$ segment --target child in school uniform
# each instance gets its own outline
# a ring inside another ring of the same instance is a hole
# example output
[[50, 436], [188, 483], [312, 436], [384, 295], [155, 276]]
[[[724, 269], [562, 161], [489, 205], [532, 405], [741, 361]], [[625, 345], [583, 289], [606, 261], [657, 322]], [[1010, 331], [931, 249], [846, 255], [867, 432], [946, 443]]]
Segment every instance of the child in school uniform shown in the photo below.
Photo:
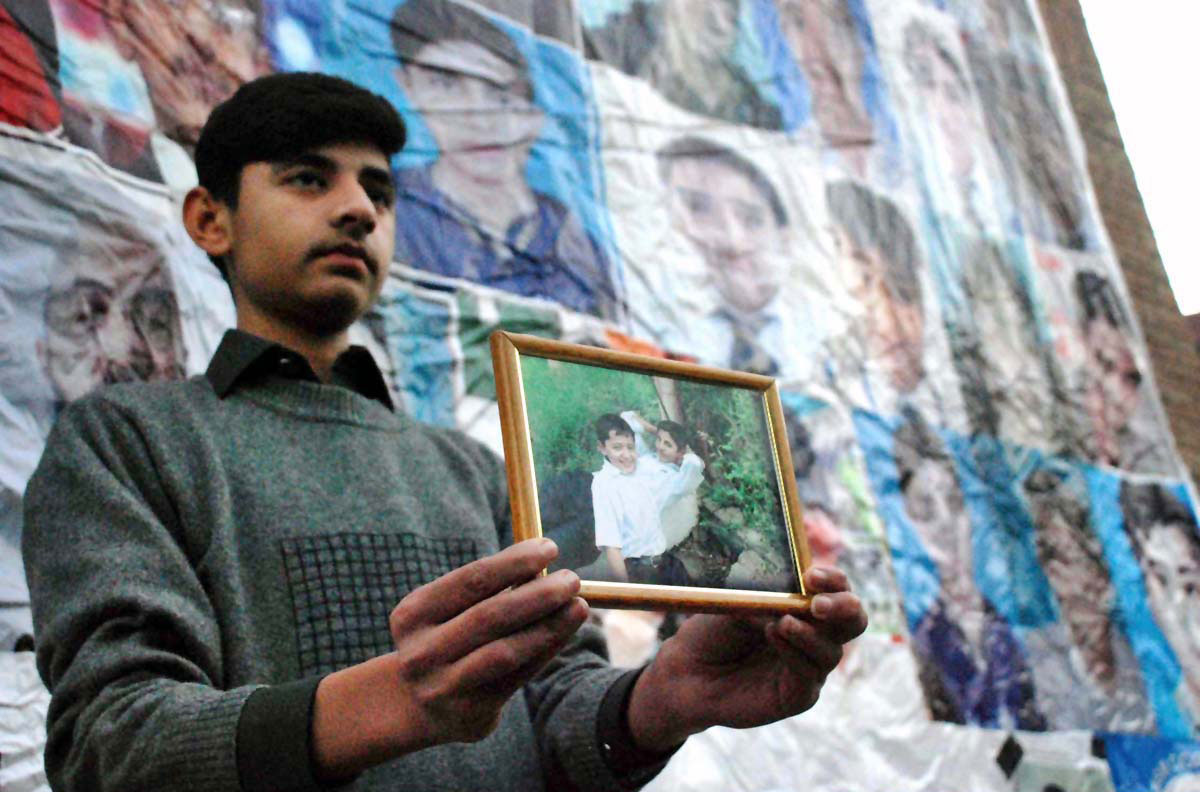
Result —
[[675, 555], [667, 552], [670, 546], [663, 528], [663, 511], [690, 493], [694, 494], [702, 480], [703, 462], [694, 454], [686, 453], [678, 466], [649, 456], [643, 460], [638, 456], [635, 430], [620, 416], [611, 413], [600, 416], [595, 423], [598, 450], [605, 459], [602, 469], [594, 473], [592, 489], [596, 529], [596, 544], [604, 553], [613, 576], [620, 581], [669, 585], [688, 585], [690, 580], [683, 565]]

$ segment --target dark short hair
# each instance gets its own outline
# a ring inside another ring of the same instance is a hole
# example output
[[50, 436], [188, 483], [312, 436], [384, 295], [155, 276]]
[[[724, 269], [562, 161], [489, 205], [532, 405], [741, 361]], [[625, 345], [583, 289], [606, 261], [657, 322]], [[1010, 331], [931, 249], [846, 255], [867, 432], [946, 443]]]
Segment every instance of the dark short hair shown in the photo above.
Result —
[[597, 439], [600, 444], [604, 444], [609, 438], [611, 433], [633, 437], [633, 430], [626, 421], [617, 414], [607, 413], [599, 416], [594, 423]]
[[734, 171], [746, 178], [769, 205], [777, 226], [788, 226], [788, 216], [776, 189], [758, 167], [748, 159], [730, 148], [718, 143], [695, 136], [686, 136], [674, 140], [660, 149], [657, 153], [660, 176], [664, 182], [668, 182], [673, 164], [680, 160], [696, 160], [717, 164]]
[[657, 425], [658, 431], [668, 433], [677, 446], [682, 449], [691, 445], [693, 438], [693, 433], [683, 425], [677, 422], [669, 420], [660, 420]]
[[1075, 292], [1080, 308], [1080, 322], [1084, 329], [1092, 320], [1099, 319], [1118, 329], [1129, 330], [1129, 323], [1124, 310], [1121, 305], [1116, 292], [1110, 281], [1102, 275], [1086, 270], [1082, 270], [1076, 273], [1074, 284]]
[[512, 66], [519, 75], [516, 85], [520, 94], [531, 101], [534, 97], [527, 60], [507, 33], [486, 16], [471, 8], [444, 0], [407, 0], [394, 11], [391, 22], [391, 35], [393, 47], [402, 65], [417, 60], [417, 54], [424, 47], [445, 41], [466, 41], [477, 44]]
[[[397, 111], [387, 100], [347, 80], [325, 74], [296, 72], [268, 75], [246, 83], [211, 112], [201, 132], [194, 154], [199, 184], [207, 189], [216, 199], [236, 209], [240, 174], [245, 165], [256, 162], [277, 162], [329, 144], [349, 142], [371, 144], [389, 158], [403, 147], [407, 131]], [[225, 277], [224, 263], [213, 259]]]
[[902, 212], [891, 200], [852, 181], [842, 180], [828, 183], [825, 191], [827, 204], [833, 221], [848, 234], [856, 246], [864, 250], [878, 250], [886, 264], [884, 279], [891, 296], [907, 304], [921, 306], [923, 297], [918, 272], [919, 256], [911, 227]]

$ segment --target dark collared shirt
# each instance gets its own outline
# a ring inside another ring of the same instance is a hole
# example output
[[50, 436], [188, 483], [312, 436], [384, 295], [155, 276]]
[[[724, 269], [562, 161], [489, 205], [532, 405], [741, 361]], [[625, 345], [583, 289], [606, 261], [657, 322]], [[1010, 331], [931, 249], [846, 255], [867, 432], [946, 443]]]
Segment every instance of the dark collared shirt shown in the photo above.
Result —
[[[274, 376], [320, 383], [319, 379], [304, 356], [279, 344], [237, 329], [229, 329], [225, 334], [205, 374], [219, 398], [224, 398], [240, 385], [270, 376]], [[378, 401], [391, 410], [395, 408], [385, 380], [378, 366], [368, 351], [362, 346], [350, 346], [336, 359], [332, 368], [330, 384], [346, 387], [365, 397]]]

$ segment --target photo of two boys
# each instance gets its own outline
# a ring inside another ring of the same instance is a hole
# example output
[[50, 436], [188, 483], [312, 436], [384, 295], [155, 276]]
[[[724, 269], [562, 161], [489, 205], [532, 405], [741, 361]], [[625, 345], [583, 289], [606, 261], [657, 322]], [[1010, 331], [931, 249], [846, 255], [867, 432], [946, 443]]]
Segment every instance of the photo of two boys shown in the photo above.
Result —
[[541, 533], [557, 543], [561, 552], [554, 567], [574, 570], [582, 579], [608, 583], [785, 592], [798, 592], [797, 570], [766, 416], [760, 394], [744, 388], [523, 355], [520, 363], [537, 486]]
[[[595, 420], [597, 447], [604, 460], [602, 468], [593, 475], [592, 496], [597, 548], [601, 549], [608, 572], [616, 581], [668, 585], [691, 585], [691, 579], [685, 566], [673, 550], [690, 535], [698, 519], [697, 491], [703, 482], [704, 461], [691, 448], [691, 433], [681, 424], [668, 420], [652, 423], [633, 410], [619, 414], [605, 413]], [[647, 444], [647, 437], [653, 437], [653, 448]]]

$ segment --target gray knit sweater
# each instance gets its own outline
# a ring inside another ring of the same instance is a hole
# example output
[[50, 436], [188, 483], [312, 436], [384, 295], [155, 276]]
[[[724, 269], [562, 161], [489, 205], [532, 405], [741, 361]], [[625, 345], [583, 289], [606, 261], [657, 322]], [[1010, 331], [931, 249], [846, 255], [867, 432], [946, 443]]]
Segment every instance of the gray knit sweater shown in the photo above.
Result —
[[[208, 379], [199, 376], [184, 383], [112, 387], [67, 407], [51, 435], [42, 461], [28, 488], [24, 548], [37, 634], [39, 670], [52, 692], [45, 766], [54, 788], [62, 790], [162, 790], [315, 789], [307, 753], [311, 695], [322, 674], [391, 650], [386, 615], [408, 590], [501, 546], [509, 512], [501, 466], [490, 452], [458, 432], [425, 427], [348, 388], [270, 377], [218, 399]], [[365, 772], [353, 790], [619, 789], [596, 743], [596, 717], [603, 695], [620, 673], [605, 664], [597, 633], [585, 627], [574, 644], [507, 706], [497, 732], [478, 744], [441, 745]]]

